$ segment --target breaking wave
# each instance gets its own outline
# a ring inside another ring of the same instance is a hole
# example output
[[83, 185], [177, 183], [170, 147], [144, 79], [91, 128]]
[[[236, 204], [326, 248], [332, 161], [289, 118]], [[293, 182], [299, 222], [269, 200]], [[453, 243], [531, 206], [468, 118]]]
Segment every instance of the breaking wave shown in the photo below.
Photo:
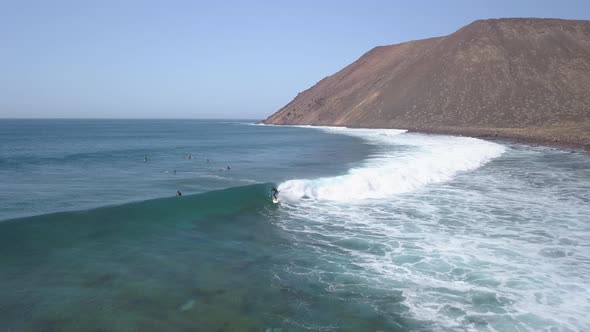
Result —
[[293, 201], [305, 198], [334, 201], [353, 201], [367, 199], [382, 199], [398, 194], [416, 190], [428, 184], [445, 182], [460, 172], [475, 170], [505, 152], [505, 147], [495, 143], [469, 137], [437, 136], [412, 133], [408, 133], [404, 130], [386, 129], [357, 129], [337, 127], [311, 127], [333, 133], [358, 137], [380, 148], [379, 153], [370, 157], [359, 167], [350, 169], [346, 175], [313, 179], [293, 179], [279, 184], [282, 200]]

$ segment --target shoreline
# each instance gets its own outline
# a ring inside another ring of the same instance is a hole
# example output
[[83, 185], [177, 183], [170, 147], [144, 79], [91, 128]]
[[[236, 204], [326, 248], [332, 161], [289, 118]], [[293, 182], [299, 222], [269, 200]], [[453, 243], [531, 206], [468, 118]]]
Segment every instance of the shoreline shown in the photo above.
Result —
[[590, 153], [590, 137], [582, 137], [565, 133], [563, 130], [556, 130], [551, 133], [542, 132], [538, 129], [524, 128], [454, 128], [408, 128], [408, 132], [424, 133], [429, 134], [441, 134], [463, 136], [485, 139], [498, 140], [507, 140], [516, 143], [526, 144], [532, 146], [543, 146], [586, 153]]
[[326, 126], [365, 129], [392, 129], [407, 130], [407, 132], [430, 134], [449, 135], [470, 137], [495, 140], [505, 140], [535, 146], [541, 146], [557, 148], [564, 150], [573, 150], [590, 154], [590, 129], [583, 126], [575, 126], [551, 129], [533, 128], [490, 128], [468, 127], [463, 128], [455, 127], [402, 127], [396, 128], [376, 126], [359, 126], [324, 124], [285, 124], [267, 123], [263, 121], [258, 122], [266, 125], [289, 126], [293, 125]]

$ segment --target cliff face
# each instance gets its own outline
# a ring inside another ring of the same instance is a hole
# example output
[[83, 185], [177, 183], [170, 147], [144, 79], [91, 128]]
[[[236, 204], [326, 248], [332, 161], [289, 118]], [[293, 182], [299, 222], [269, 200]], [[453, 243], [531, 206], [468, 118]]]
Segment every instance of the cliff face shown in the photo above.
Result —
[[351, 64], [335, 74], [323, 79], [311, 88], [297, 95], [295, 99], [263, 122], [271, 124], [303, 124], [377, 128], [403, 128], [427, 131], [474, 134], [488, 134], [584, 144], [590, 145], [590, 21], [581, 21], [550, 19], [494, 19], [477, 21], [448, 36], [409, 42], [396, 45], [376, 47]]

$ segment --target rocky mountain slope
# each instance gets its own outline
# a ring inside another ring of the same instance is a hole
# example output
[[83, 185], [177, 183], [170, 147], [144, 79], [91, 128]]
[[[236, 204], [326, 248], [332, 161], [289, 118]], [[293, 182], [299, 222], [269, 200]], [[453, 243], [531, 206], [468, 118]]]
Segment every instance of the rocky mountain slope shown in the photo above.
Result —
[[324, 78], [311, 88], [297, 95], [295, 99], [264, 121], [269, 124], [302, 124], [378, 128], [399, 128], [423, 131], [483, 136], [487, 135], [580, 145], [586, 148], [590, 147], [590, 21], [550, 19], [492, 19], [476, 21], [447, 36], [408, 42], [396, 45], [376, 47], [348, 66], [331, 76]]

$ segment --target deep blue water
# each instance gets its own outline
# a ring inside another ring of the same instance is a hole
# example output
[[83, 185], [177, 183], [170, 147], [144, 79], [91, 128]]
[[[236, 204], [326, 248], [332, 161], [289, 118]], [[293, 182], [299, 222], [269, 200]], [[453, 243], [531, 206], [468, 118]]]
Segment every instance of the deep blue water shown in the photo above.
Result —
[[[590, 156], [580, 153], [460, 137], [424, 135], [400, 131], [261, 126], [242, 121], [147, 120], [0, 120], [0, 331], [540, 331], [589, 331], [590, 293]], [[272, 204], [268, 190], [278, 185], [280, 204]]]

